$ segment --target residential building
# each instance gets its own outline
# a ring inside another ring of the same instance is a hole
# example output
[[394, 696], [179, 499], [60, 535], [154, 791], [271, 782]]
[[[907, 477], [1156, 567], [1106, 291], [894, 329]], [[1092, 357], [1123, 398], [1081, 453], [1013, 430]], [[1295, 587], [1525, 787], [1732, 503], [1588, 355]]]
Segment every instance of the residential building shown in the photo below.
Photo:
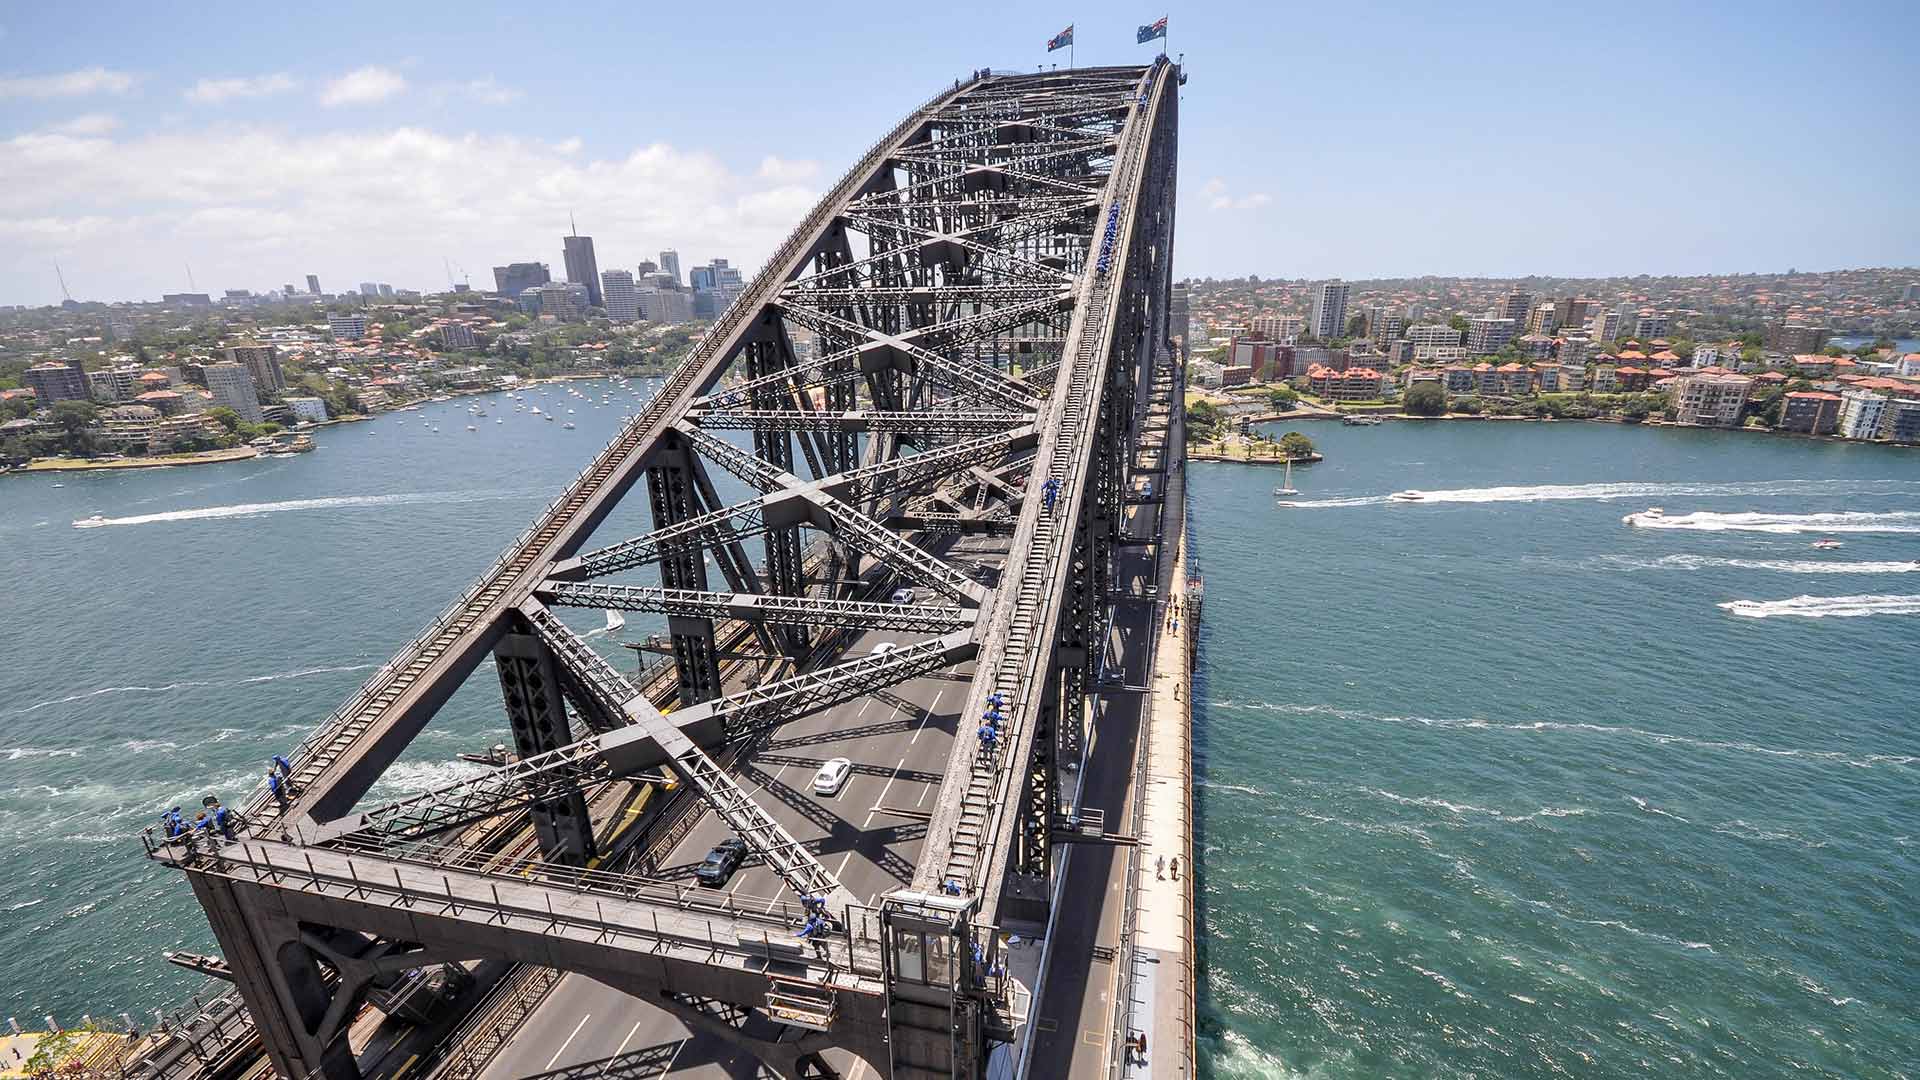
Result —
[[1306, 377], [1311, 392], [1325, 399], [1339, 401], [1375, 400], [1381, 398], [1391, 385], [1391, 379], [1376, 370], [1365, 367], [1354, 367], [1340, 371], [1314, 364], [1307, 372]]
[[604, 306], [611, 320], [617, 323], [627, 323], [637, 321], [640, 317], [639, 299], [632, 273], [622, 270], [609, 270], [601, 273], [601, 288]]
[[1893, 367], [1893, 374], [1903, 377], [1920, 377], [1920, 353], [1909, 353], [1895, 361]]
[[255, 343], [245, 343], [226, 347], [225, 352], [228, 361], [240, 363], [247, 367], [257, 386], [264, 388], [270, 393], [285, 389], [287, 383], [274, 346]]
[[1560, 380], [1562, 370], [1561, 366], [1557, 364], [1540, 364], [1533, 368], [1539, 391], [1543, 394], [1560, 392]]
[[392, 298], [395, 294], [395, 289], [388, 283], [378, 283], [379, 295], [384, 298]]
[[541, 317], [551, 316], [560, 321], [577, 321], [585, 317], [591, 298], [584, 286], [573, 282], [544, 284], [535, 290]]
[[1561, 363], [1560, 368], [1559, 385], [1561, 392], [1578, 393], [1586, 390], [1586, 369], [1584, 363]]
[[1323, 342], [1345, 336], [1346, 322], [1346, 312], [1351, 286], [1337, 279], [1321, 283], [1315, 289], [1306, 329], [1307, 333]]
[[1403, 337], [1417, 346], [1460, 346], [1463, 342], [1464, 333], [1444, 324], [1418, 324], [1407, 327], [1404, 331]]
[[528, 289], [549, 283], [551, 279], [549, 269], [546, 264], [534, 262], [523, 262], [493, 267], [497, 294], [511, 298], [518, 298]]
[[1795, 321], [1786, 321], [1779, 323], [1766, 323], [1763, 332], [1763, 342], [1767, 351], [1789, 355], [1816, 353], [1820, 351], [1830, 334], [1828, 328]]
[[1294, 348], [1269, 341], [1235, 339], [1230, 348], [1230, 354], [1222, 366], [1246, 366], [1251, 369], [1253, 382], [1283, 381], [1297, 374], [1294, 366], [1295, 352]]
[[1564, 365], [1583, 367], [1591, 344], [1587, 339], [1576, 337], [1561, 338], [1556, 349], [1556, 358]]
[[1838, 430], [1840, 409], [1842, 401], [1840, 395], [1822, 391], [1796, 391], [1785, 394], [1778, 426], [1778, 430], [1815, 435], [1830, 435]]
[[1292, 314], [1255, 316], [1250, 322], [1249, 329], [1252, 336], [1260, 340], [1286, 345], [1294, 344], [1305, 328], [1306, 321], [1304, 317]]
[[358, 341], [365, 337], [368, 324], [365, 315], [351, 314], [329, 314], [328, 319], [329, 336], [334, 341]]
[[465, 322], [456, 320], [449, 320], [442, 323], [439, 328], [443, 348], [451, 350], [471, 350], [478, 347], [476, 337], [470, 325]]
[[1473, 393], [1477, 388], [1477, 374], [1472, 366], [1456, 364], [1447, 367], [1444, 371], [1446, 390], [1451, 393]]
[[1702, 343], [1696, 345], [1693, 353], [1689, 360], [1689, 366], [1696, 368], [1719, 366], [1731, 366], [1739, 359], [1740, 349], [1737, 343], [1723, 344]]
[[306, 283], [309, 294], [316, 296], [322, 295], [320, 284], [317, 275], [309, 274], [306, 277]]
[[577, 231], [563, 239], [563, 257], [568, 281], [586, 286], [589, 305], [596, 308], [604, 307], [601, 278], [598, 270], [592, 238], [580, 236]]
[[1595, 365], [1590, 382], [1590, 389], [1597, 393], [1612, 393], [1617, 389], [1616, 367], [1603, 364]]
[[329, 420], [329, 414], [324, 400], [317, 397], [286, 397], [281, 400], [291, 411], [294, 418], [298, 421], [316, 423]]
[[1911, 443], [1920, 442], [1920, 400], [1894, 399], [1888, 402], [1881, 430], [1882, 437], [1897, 443]]
[[1852, 439], [1871, 439], [1878, 436], [1886, 415], [1888, 399], [1873, 391], [1855, 389], [1843, 391], [1837, 428], [1839, 435]]
[[1399, 340], [1406, 331], [1407, 323], [1405, 315], [1376, 306], [1369, 315], [1368, 328], [1370, 338], [1377, 347], [1384, 349], [1394, 342]]
[[677, 251], [673, 249], [665, 249], [660, 252], [659, 263], [659, 268], [661, 272], [669, 275], [675, 284], [681, 284], [681, 275], [680, 258]]
[[1503, 317], [1477, 317], [1469, 320], [1467, 347], [1473, 355], [1487, 355], [1498, 351], [1513, 338], [1518, 324], [1515, 319]]
[[110, 370], [99, 369], [84, 373], [89, 399], [100, 402], [111, 402], [120, 400], [120, 394], [113, 374]]
[[1920, 299], [1920, 283], [1908, 283], [1903, 287], [1902, 294], [1902, 302], [1913, 302]]
[[1527, 396], [1533, 394], [1533, 371], [1529, 366], [1515, 362], [1510, 362], [1499, 366], [1496, 370], [1499, 376], [1500, 391], [1509, 396]]
[[1526, 329], [1529, 334], [1551, 335], [1559, 328], [1557, 306], [1551, 302], [1543, 302], [1535, 307], [1527, 316]]
[[39, 407], [48, 407], [61, 400], [89, 401], [90, 395], [88, 379], [78, 360], [65, 363], [43, 363], [27, 368], [21, 377], [24, 385], [34, 391]]
[[230, 408], [244, 420], [250, 423], [260, 423], [263, 419], [253, 379], [246, 365], [231, 361], [207, 364], [204, 369], [209, 389], [216, 405]]
[[1572, 327], [1585, 326], [1591, 318], [1593, 308], [1597, 302], [1588, 298], [1562, 298], [1556, 302], [1555, 320], [1557, 327]]
[[1503, 388], [1503, 378], [1496, 366], [1485, 361], [1472, 367], [1475, 377], [1475, 391], [1480, 394], [1495, 395], [1501, 393]]
[[1533, 307], [1533, 297], [1530, 293], [1518, 290], [1514, 290], [1507, 293], [1496, 312], [1496, 317], [1502, 317], [1514, 322], [1516, 326], [1524, 326]]
[[210, 295], [203, 293], [173, 293], [163, 294], [162, 302], [168, 306], [187, 307], [210, 307], [213, 303]]
[[1530, 333], [1520, 337], [1518, 341], [1522, 354], [1532, 359], [1545, 359], [1552, 356], [1555, 344], [1555, 338], [1545, 334]]
[[679, 289], [651, 288], [639, 291], [638, 299], [641, 315], [648, 320], [665, 325], [672, 325], [687, 322], [693, 318], [689, 293]]
[[1684, 425], [1732, 427], [1739, 425], [1741, 411], [1748, 399], [1753, 383], [1752, 379], [1743, 375], [1702, 373], [1675, 377], [1671, 385], [1677, 422]]
[[1444, 363], [1467, 359], [1471, 355], [1465, 346], [1456, 344], [1448, 345], [1417, 345], [1410, 342], [1402, 342], [1411, 346], [1411, 359], [1416, 363], [1437, 362]]
[[358, 292], [363, 297], [379, 297], [379, 286], [377, 282], [361, 282], [358, 286]]
[[1168, 334], [1178, 340], [1190, 351], [1190, 324], [1191, 312], [1190, 289], [1186, 282], [1177, 282], [1171, 285], [1169, 311], [1170, 322]]
[[1593, 315], [1589, 323], [1592, 339], [1598, 342], [1612, 342], [1619, 338], [1624, 325], [1624, 317], [1619, 311], [1608, 311]]
[[1642, 341], [1665, 337], [1668, 333], [1669, 316], [1665, 314], [1641, 312], [1637, 315], [1634, 325], [1634, 336]]

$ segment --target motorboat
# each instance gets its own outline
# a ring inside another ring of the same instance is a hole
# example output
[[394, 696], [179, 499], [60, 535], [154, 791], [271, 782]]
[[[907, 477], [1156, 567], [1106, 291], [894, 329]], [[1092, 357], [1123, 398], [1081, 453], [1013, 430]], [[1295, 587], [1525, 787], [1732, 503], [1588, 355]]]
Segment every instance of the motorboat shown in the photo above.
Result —
[[1647, 520], [1659, 520], [1664, 518], [1664, 511], [1662, 507], [1650, 507], [1644, 511], [1623, 516], [1622, 523], [1632, 526], [1636, 526]]
[[563, 424], [563, 430], [574, 430], [576, 426], [573, 422], [570, 421]]
[[1388, 496], [1389, 501], [1404, 502], [1422, 502], [1427, 501], [1428, 497], [1425, 493], [1412, 489], [1409, 489], [1392, 493]]
[[1814, 541], [1810, 546], [1814, 549], [1821, 550], [1828, 550], [1837, 549], [1843, 546], [1842, 542], [1836, 539], [1830, 538], [1825, 538]]
[[73, 527], [82, 529], [102, 527], [108, 524], [108, 520], [102, 515], [97, 513], [85, 518], [72, 522]]

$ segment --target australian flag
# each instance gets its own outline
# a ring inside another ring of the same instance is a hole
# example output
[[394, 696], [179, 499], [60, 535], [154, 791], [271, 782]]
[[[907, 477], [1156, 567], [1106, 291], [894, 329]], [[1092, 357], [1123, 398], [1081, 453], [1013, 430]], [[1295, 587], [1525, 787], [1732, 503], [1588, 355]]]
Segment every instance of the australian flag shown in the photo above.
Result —
[[1137, 33], [1137, 43], [1144, 43], [1159, 38], [1165, 38], [1167, 34], [1168, 18], [1164, 16], [1152, 24], [1139, 26]]
[[1074, 26], [1070, 25], [1064, 30], [1050, 38], [1047, 43], [1047, 51], [1051, 52], [1064, 47], [1070, 47], [1073, 43]]

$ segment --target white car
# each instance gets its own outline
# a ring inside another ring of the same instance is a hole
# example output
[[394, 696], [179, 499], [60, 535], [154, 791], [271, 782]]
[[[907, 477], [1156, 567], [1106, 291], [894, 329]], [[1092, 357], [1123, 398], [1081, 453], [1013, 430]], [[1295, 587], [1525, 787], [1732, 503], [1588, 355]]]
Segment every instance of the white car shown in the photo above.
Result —
[[815, 794], [822, 796], [834, 796], [842, 789], [851, 773], [852, 763], [849, 758], [839, 757], [830, 760], [823, 764], [814, 777], [812, 787]]
[[890, 642], [882, 642], [875, 645], [871, 651], [871, 655], [882, 655], [896, 651], [899, 647], [896, 643]]
[[908, 604], [913, 603], [915, 599], [915, 595], [912, 589], [908, 588], [901, 588], [895, 590], [891, 595], [891, 602], [895, 604]]

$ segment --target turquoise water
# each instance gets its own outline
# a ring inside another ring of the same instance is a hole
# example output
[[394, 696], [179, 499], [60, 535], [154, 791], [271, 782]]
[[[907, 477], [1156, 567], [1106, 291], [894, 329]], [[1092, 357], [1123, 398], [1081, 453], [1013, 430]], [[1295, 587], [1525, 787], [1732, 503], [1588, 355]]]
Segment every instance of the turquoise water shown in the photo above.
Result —
[[[1459, 423], [1309, 428], [1328, 461], [1294, 474], [1299, 506], [1276, 507], [1271, 470], [1208, 463], [1191, 468], [1193, 541], [1209, 583], [1195, 696], [1203, 947], [1202, 1073], [1220, 1077], [1900, 1077], [1920, 1063], [1920, 916], [1914, 912], [1920, 812], [1920, 454], [1888, 448], [1605, 425]], [[1659, 505], [1666, 528], [1629, 528], [1622, 516]], [[1433, 491], [1427, 504], [1386, 503], [1381, 496], [1406, 487]]]
[[[0, 665], [0, 952], [15, 975], [0, 992], [0, 1017], [79, 1019], [170, 1004], [201, 981], [161, 961], [162, 949], [210, 950], [211, 933], [183, 881], [145, 862], [135, 834], [162, 809], [214, 792], [234, 801], [260, 781], [268, 754], [289, 748], [464, 588], [608, 439], [648, 382], [627, 389], [592, 383], [593, 404], [554, 386], [528, 393], [529, 403], [578, 423], [575, 431], [513, 408], [501, 395], [463, 399], [317, 432], [318, 451], [297, 457], [187, 468], [0, 477], [0, 552], [5, 552], [4, 665]], [[497, 689], [485, 670], [469, 682], [372, 794], [389, 798], [452, 781], [468, 771], [454, 756], [504, 737]], [[641, 498], [616, 511], [606, 530], [645, 531]], [[75, 529], [70, 524], [98, 512], [112, 520], [105, 528]], [[601, 635], [594, 640], [625, 668], [633, 658]], [[591, 611], [575, 620], [584, 632], [598, 622]], [[473, 401], [483, 402], [490, 416], [468, 417]]]

